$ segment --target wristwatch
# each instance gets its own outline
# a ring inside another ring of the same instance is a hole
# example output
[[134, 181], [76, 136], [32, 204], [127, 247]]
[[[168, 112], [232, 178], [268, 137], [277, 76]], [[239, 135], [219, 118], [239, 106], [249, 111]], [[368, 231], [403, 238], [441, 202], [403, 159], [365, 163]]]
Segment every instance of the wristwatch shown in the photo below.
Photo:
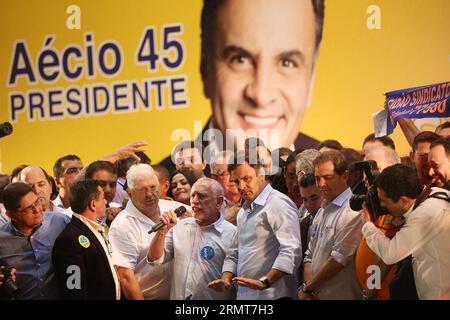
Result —
[[266, 289], [270, 287], [271, 285], [270, 281], [269, 281], [267, 276], [264, 276], [260, 278], [259, 281], [261, 281], [264, 285]]
[[308, 289], [307, 288], [307, 283], [305, 282], [304, 281], [300, 287], [299, 287], [298, 291], [303, 291], [301, 292], [309, 294], [314, 293], [314, 290]]

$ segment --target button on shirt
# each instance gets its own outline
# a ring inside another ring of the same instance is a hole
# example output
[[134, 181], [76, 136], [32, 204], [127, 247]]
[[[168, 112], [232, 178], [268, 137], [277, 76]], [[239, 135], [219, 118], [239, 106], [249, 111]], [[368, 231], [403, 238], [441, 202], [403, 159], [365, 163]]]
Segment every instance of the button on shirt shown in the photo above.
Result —
[[20, 289], [17, 299], [29, 300], [34, 299], [55, 299], [60, 298], [58, 295], [57, 283], [54, 279], [54, 273], [51, 255], [54, 243], [56, 239], [70, 221], [70, 218], [59, 212], [44, 212], [44, 216], [43, 223], [35, 230], [31, 236], [24, 235], [16, 229], [11, 221], [0, 226], [0, 265], [17, 268], [16, 283]]
[[233, 242], [224, 264], [223, 272], [227, 271], [239, 276], [254, 279], [258, 279], [266, 275], [272, 268], [287, 273], [269, 288], [264, 290], [255, 290], [242, 286], [238, 286], [237, 299], [277, 299], [283, 297], [296, 297], [296, 286], [295, 273], [301, 259], [301, 243], [297, 208], [291, 199], [274, 189], [268, 184], [252, 203], [245, 202], [237, 217], [237, 236]]
[[162, 257], [150, 264], [160, 264], [169, 261], [174, 261], [174, 270], [171, 288], [171, 299], [182, 300], [188, 297], [192, 300], [227, 300], [231, 298], [231, 292], [226, 290], [219, 292], [212, 289], [208, 288], [208, 283], [221, 277], [223, 263], [230, 245], [233, 239], [236, 235], [236, 227], [230, 223], [224, 220], [222, 214], [219, 219], [214, 223], [208, 226], [200, 227], [196, 222], [194, 218], [187, 218], [179, 221], [167, 234], [165, 240], [164, 253]]
[[[402, 228], [398, 231], [392, 239], [388, 238], [370, 222], [365, 223], [362, 231], [369, 247], [387, 264], [394, 264], [412, 254], [413, 259], [413, 265], [414, 277], [418, 295], [420, 299], [450, 299], [450, 204], [444, 200], [429, 198], [419, 205], [414, 211], [412, 206], [408, 212], [403, 215], [406, 221]], [[438, 188], [432, 188], [433, 194], [437, 191], [446, 193], [450, 195], [449, 191]]]
[[330, 299], [361, 299], [361, 289], [357, 277], [355, 269], [355, 255], [360, 241], [361, 235], [362, 221], [360, 217], [360, 213], [352, 210], [349, 206], [349, 200], [352, 195], [351, 189], [348, 188], [338, 196], [325, 207], [317, 212], [312, 224], [311, 231], [312, 236], [309, 242], [304, 261], [312, 263], [312, 273], [314, 277], [330, 257], [345, 267], [340, 272], [317, 288], [315, 291], [319, 298], [323, 300]]
[[[170, 295], [170, 282], [172, 274], [172, 263], [160, 265], [149, 265], [147, 262], [147, 253], [152, 240], [156, 233], [148, 234], [148, 232], [156, 223], [139, 211], [130, 199], [127, 204], [126, 208], [114, 219], [110, 227], [109, 236], [113, 251], [113, 261], [116, 266], [128, 268], [134, 270], [135, 275], [145, 299], [169, 299]], [[166, 207], [162, 206], [160, 201], [159, 206], [161, 214], [169, 209]]]

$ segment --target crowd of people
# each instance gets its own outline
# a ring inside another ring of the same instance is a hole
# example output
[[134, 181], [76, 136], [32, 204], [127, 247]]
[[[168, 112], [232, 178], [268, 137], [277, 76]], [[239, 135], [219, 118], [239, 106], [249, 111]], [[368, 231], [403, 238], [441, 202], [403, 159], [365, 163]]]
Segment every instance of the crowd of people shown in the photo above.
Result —
[[[0, 250], [0, 295], [2, 299], [252, 299], [450, 299], [450, 137], [450, 122], [445, 122], [434, 132], [426, 131], [418, 133], [413, 140], [410, 161], [402, 160], [395, 151], [394, 141], [388, 137], [375, 137], [372, 133], [363, 142], [360, 151], [344, 147], [336, 140], [322, 141], [315, 149], [293, 150], [285, 148], [270, 151], [260, 138], [247, 138], [242, 150], [220, 152], [207, 162], [199, 144], [187, 141], [181, 143], [172, 156], [175, 165], [172, 172], [160, 164], [154, 165], [145, 153], [146, 142], [131, 143], [85, 166], [77, 155], [65, 155], [54, 162], [53, 177], [37, 165], [22, 165], [1, 179]], [[175, 213], [180, 206], [187, 209], [179, 218]]]
[[[337, 140], [318, 141], [298, 131], [304, 114], [311, 100], [324, 22], [324, 0], [266, 0], [262, 1], [204, 0], [201, 19], [201, 72], [204, 93], [211, 103], [212, 117], [197, 140], [181, 142], [170, 156], [155, 165], [145, 153], [147, 142], [131, 143], [85, 166], [78, 155], [69, 154], [56, 159], [51, 177], [39, 164], [18, 165], [11, 173], [0, 175], [0, 299], [175, 299], [179, 300], [218, 299], [450, 299], [450, 217], [449, 213], [450, 149], [450, 125], [447, 121], [432, 132], [419, 132], [410, 121], [398, 120], [412, 149], [409, 157], [398, 157], [393, 139], [371, 135], [362, 140], [361, 151], [343, 147]], [[276, 133], [276, 147], [259, 138], [269, 131]], [[229, 150], [223, 142], [241, 137], [246, 141]]]

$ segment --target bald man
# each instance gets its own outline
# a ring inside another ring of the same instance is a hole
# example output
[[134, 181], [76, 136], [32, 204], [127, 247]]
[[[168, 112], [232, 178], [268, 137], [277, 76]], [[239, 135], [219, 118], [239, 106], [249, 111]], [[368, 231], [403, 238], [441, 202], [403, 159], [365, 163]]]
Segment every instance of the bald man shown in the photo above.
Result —
[[27, 183], [31, 187], [33, 191], [38, 197], [42, 199], [43, 205], [43, 210], [51, 212], [56, 211], [64, 213], [70, 215], [71, 211], [60, 207], [55, 206], [50, 199], [52, 191], [52, 189], [49, 177], [45, 170], [40, 167], [36, 166], [28, 166], [23, 169], [20, 173], [18, 177], [18, 181]]

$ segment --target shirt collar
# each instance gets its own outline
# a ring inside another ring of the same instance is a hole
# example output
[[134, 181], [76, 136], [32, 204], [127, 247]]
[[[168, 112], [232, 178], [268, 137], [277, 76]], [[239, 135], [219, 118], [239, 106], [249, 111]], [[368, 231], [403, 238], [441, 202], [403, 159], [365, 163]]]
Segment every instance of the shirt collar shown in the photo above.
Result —
[[105, 229], [103, 224], [100, 223], [96, 221], [90, 219], [80, 214], [73, 212], [73, 216], [74, 216], [80, 220], [85, 224], [95, 230], [98, 231], [104, 232]]
[[348, 188], [343, 191], [343, 192], [330, 202], [331, 203], [339, 207], [343, 206], [344, 203], [349, 199], [350, 199], [353, 194], [352, 193], [350, 188], [348, 186]]
[[273, 190], [273, 189], [269, 183], [268, 183], [254, 201], [250, 203], [251, 202], [245, 201], [245, 202], [243, 206], [245, 209], [249, 209], [249, 207], [252, 211], [255, 209], [255, 205], [263, 207], [266, 203], [269, 195], [270, 195]]
[[222, 234], [223, 230], [223, 224], [224, 218], [222, 214], [220, 214], [219, 218], [212, 224], [206, 227], [211, 227], [217, 229], [215, 230]]
[[[24, 234], [15, 227], [12, 220], [9, 221], [10, 229], [11, 233], [13, 233], [18, 236], [25, 237], [29, 237], [33, 235], [42, 225], [44, 221], [44, 219], [41, 224], [34, 228], [31, 234], [29, 235]], [[45, 217], [44, 218], [45, 220]]]

